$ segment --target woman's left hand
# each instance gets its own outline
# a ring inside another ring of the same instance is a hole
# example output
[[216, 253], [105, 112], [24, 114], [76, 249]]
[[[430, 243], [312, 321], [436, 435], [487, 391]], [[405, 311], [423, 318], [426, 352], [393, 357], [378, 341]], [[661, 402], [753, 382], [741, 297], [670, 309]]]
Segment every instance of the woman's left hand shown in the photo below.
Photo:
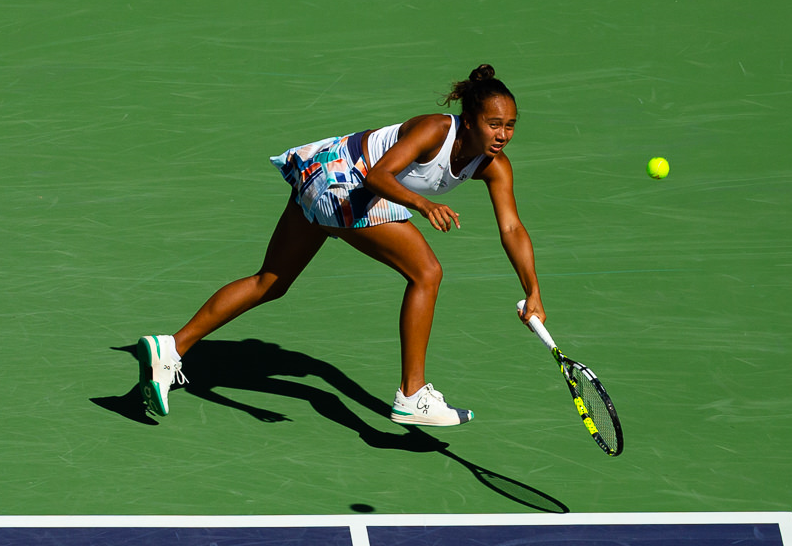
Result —
[[543, 324], [547, 318], [542, 304], [541, 299], [538, 295], [527, 297], [525, 305], [522, 310], [518, 310], [518, 316], [527, 327], [532, 316], [537, 316]]

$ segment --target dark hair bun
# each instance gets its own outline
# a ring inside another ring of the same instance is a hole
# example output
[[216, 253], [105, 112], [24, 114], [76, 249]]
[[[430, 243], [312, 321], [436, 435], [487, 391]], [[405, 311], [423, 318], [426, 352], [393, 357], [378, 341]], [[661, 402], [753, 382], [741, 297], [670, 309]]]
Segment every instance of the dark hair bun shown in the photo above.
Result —
[[471, 72], [469, 78], [470, 82], [478, 82], [493, 79], [495, 76], [495, 70], [491, 65], [487, 64], [482, 64]]
[[462, 101], [462, 113], [474, 114], [480, 111], [485, 100], [492, 96], [501, 95], [514, 100], [514, 96], [502, 82], [496, 78], [494, 68], [488, 64], [482, 64], [471, 72], [468, 79], [460, 82], [455, 82], [450, 93], [438, 104], [449, 105], [455, 101]]

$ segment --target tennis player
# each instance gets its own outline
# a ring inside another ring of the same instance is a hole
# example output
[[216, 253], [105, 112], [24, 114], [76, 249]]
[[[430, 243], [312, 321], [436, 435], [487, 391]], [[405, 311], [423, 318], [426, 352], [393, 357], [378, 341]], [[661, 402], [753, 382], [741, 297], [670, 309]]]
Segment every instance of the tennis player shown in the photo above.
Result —
[[514, 197], [512, 167], [503, 150], [513, 136], [518, 114], [514, 96], [498, 78], [490, 65], [480, 65], [463, 81], [455, 83], [442, 105], [461, 102], [461, 115], [439, 114], [422, 115], [392, 126], [327, 139], [290, 149], [270, 159], [293, 190], [271, 238], [261, 268], [256, 274], [232, 282], [216, 292], [174, 336], [144, 336], [138, 342], [141, 388], [149, 408], [162, 416], [169, 414], [168, 393], [172, 384], [187, 381], [181, 370], [181, 357], [199, 340], [250, 309], [284, 295], [329, 236], [339, 239], [399, 272], [407, 282], [400, 314], [401, 356], [401, 382], [392, 407], [391, 420], [404, 424], [450, 426], [471, 421], [473, 411], [452, 407], [425, 377], [425, 359], [442, 272], [435, 254], [410, 218], [415, 210], [442, 233], [460, 227], [458, 213], [434, 199], [470, 179], [483, 181], [488, 189], [503, 247], [519, 278], [527, 303], [523, 319], [526, 323], [533, 314], [545, 319], [535, 270], [532, 243], [518, 215]]

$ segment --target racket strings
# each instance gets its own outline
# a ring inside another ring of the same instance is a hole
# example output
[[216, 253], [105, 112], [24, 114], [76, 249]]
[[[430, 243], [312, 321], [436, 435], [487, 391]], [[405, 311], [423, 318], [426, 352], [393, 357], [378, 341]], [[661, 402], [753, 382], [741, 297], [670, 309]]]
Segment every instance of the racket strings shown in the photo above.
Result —
[[601, 396], [597, 388], [591, 380], [583, 374], [581, 370], [573, 367], [572, 374], [577, 384], [577, 388], [590, 417], [602, 438], [609, 447], [616, 449], [618, 442], [618, 434], [613, 422], [610, 409]]

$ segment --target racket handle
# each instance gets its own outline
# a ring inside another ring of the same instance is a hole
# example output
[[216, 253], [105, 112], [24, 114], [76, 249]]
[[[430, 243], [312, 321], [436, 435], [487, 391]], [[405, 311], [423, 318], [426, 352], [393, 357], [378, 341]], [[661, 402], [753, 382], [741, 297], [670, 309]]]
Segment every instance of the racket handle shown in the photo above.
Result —
[[[550, 334], [541, 321], [537, 316], [533, 315], [529, 321], [529, 326], [531, 329], [547, 347], [551, 351], [557, 347], [557, 346]], [[518, 311], [522, 312], [525, 306], [525, 300], [520, 300], [517, 304]]]

